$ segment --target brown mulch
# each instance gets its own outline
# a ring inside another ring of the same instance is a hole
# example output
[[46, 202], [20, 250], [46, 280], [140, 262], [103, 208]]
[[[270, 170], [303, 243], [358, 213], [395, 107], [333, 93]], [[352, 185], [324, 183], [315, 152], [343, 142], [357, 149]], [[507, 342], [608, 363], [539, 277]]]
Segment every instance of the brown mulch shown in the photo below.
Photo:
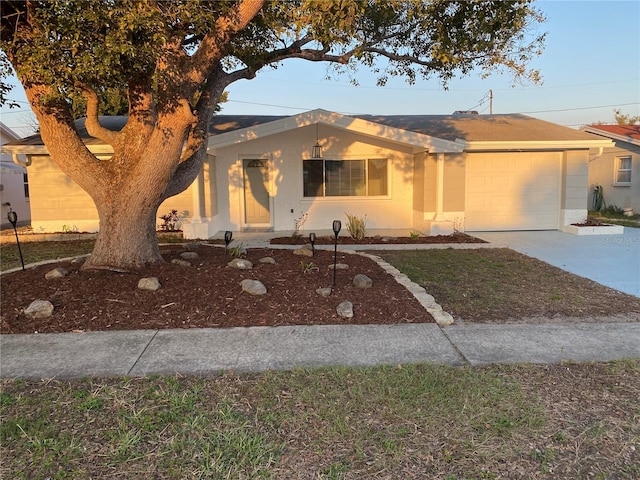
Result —
[[[246, 258], [255, 265], [252, 270], [239, 270], [225, 266], [230, 259], [224, 255], [224, 248], [204, 244], [197, 247], [198, 257], [189, 268], [170, 263], [186, 250], [180, 245], [163, 247], [162, 253], [166, 263], [150, 267], [141, 273], [132, 274], [80, 269], [80, 263], [69, 262], [50, 264], [2, 275], [0, 279], [2, 291], [0, 333], [4, 334], [183, 328], [342, 324], [389, 324], [434, 322], [432, 318], [412, 295], [372, 260], [361, 255], [338, 252], [337, 262], [349, 264], [349, 269], [336, 271], [336, 286], [329, 297], [321, 297], [315, 289], [333, 286], [333, 271], [328, 268], [334, 261], [332, 251], [317, 251], [314, 257], [295, 256], [291, 250], [267, 249], [249, 249]], [[42, 320], [28, 319], [22, 311], [35, 299], [51, 301], [55, 308], [53, 317]], [[266, 295], [256, 296], [241, 292], [240, 281], [246, 278], [257, 279], [264, 283], [268, 291]], [[136, 288], [141, 277], [157, 276], [163, 288], [155, 292], [145, 291]], [[354, 304], [354, 317], [346, 320], [337, 315], [336, 306], [346, 299]], [[373, 288], [361, 289], [352, 286], [353, 277], [360, 272], [373, 280]], [[45, 280], [45, 273], [57, 267], [62, 267], [70, 272], [66, 278]], [[304, 274], [302, 262], [307, 265], [312, 261], [319, 269]], [[277, 261], [276, 265], [260, 263], [259, 258], [272, 256]]]
[[[461, 232], [456, 232], [450, 235], [444, 235], [424, 236], [410, 237], [378, 236], [366, 237], [357, 240], [347, 235], [339, 235], [339, 244], [344, 245], [375, 245], [394, 244], [398, 245], [417, 244], [435, 244], [458, 243], [488, 243], [485, 241]], [[309, 243], [309, 236], [297, 235], [292, 236], [272, 238], [269, 243], [276, 245], [301, 245]], [[320, 245], [333, 245], [335, 241], [335, 236], [318, 236], [316, 240], [315, 244]]]

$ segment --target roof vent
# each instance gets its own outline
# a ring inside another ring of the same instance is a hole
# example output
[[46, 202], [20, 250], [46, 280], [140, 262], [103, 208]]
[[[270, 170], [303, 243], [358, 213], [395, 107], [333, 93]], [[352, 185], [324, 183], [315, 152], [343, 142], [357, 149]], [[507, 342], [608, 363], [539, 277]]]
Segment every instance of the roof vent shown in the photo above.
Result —
[[454, 111], [453, 115], [477, 115], [479, 114], [478, 111], [474, 110], [456, 110], [458, 111]]

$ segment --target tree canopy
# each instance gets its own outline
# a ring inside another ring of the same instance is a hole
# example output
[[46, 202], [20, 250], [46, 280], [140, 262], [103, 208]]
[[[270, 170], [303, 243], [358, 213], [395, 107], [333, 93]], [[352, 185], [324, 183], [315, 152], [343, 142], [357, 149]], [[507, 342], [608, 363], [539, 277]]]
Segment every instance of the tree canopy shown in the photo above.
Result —
[[[527, 65], [540, 52], [545, 38], [535, 27], [545, 19], [530, 1], [370, 0], [162, 0], [78, 0], [3, 1], [0, 29], [0, 101], [7, 100], [4, 80], [14, 70], [25, 90], [52, 158], [62, 170], [91, 195], [100, 214], [101, 229], [96, 248], [99, 254], [118, 236], [109, 229], [118, 208], [141, 209], [140, 198], [134, 195], [125, 203], [122, 193], [134, 188], [145, 190], [145, 208], [150, 211], [165, 199], [185, 189], [194, 180], [204, 162], [208, 124], [226, 87], [239, 79], [253, 79], [262, 68], [276, 67], [290, 57], [331, 64], [338, 70], [371, 67], [382, 86], [392, 76], [404, 77], [411, 84], [419, 78], [438, 78], [445, 87], [452, 78], [477, 70], [482, 76], [497, 70], [511, 74], [515, 80], [539, 81], [539, 74]], [[113, 146], [114, 154], [110, 160], [97, 162], [74, 132], [73, 123], [79, 109], [86, 109], [88, 133]], [[119, 109], [125, 100], [129, 122], [121, 132], [111, 132], [101, 127], [98, 117], [108, 100]], [[94, 255], [91, 263], [139, 265], [160, 258], [156, 251], [128, 259]], [[149, 250], [149, 232], [140, 237], [137, 251]], [[132, 172], [140, 173], [140, 178], [153, 174], [153, 182], [133, 183]], [[114, 198], [114, 188], [121, 198]]]
[[[59, 95], [72, 100], [85, 85], [103, 93], [105, 99], [112, 98], [127, 85], [131, 91], [135, 83], [149, 83], [157, 97], [157, 108], [168, 108], [177, 100], [168, 85], [180, 83], [187, 87], [194, 104], [217, 62], [224, 70], [228, 84], [240, 78], [253, 78], [258, 70], [268, 65], [273, 66], [288, 58], [299, 58], [354, 67], [361, 64], [374, 68], [382, 86], [390, 76], [401, 76], [411, 82], [436, 75], [445, 83], [455, 76], [479, 68], [485, 73], [495, 69], [507, 69], [516, 79], [539, 80], [538, 71], [527, 69], [527, 63], [541, 51], [544, 34], [537, 34], [532, 27], [543, 20], [542, 15], [527, 1], [502, 2], [488, 1], [360, 0], [221, 1], [195, 0], [145, 1], [48, 0], [43, 2], [3, 2], [1, 49], [8, 56], [22, 81], [54, 85]], [[217, 38], [240, 13], [241, 6], [251, 17], [243, 28], [233, 32], [230, 39]], [[2, 73], [10, 71], [3, 54]], [[381, 58], [387, 62], [382, 68], [374, 61]], [[213, 45], [222, 40], [226, 45]]]

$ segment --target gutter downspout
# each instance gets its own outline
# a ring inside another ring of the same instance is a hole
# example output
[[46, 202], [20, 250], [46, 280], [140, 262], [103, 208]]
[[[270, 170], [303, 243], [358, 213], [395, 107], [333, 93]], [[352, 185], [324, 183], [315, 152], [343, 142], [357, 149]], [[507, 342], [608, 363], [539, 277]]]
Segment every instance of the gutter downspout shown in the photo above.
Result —
[[18, 153], [13, 153], [12, 156], [13, 162], [18, 165], [23, 167], [27, 167], [31, 165], [32, 163], [32, 159], [31, 155], [25, 154], [26, 158], [24, 161], [20, 160], [19, 155]]

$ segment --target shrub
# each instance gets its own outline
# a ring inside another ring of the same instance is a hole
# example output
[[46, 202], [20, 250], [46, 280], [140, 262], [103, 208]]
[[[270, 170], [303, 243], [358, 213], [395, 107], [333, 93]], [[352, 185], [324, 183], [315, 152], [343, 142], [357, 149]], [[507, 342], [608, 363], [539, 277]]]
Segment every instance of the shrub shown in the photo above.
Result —
[[366, 214], [364, 218], [361, 218], [351, 214], [345, 213], [347, 217], [347, 229], [351, 237], [356, 240], [361, 240], [365, 237], [366, 231]]
[[169, 214], [163, 215], [158, 217], [164, 222], [158, 226], [159, 230], [168, 232], [179, 231], [181, 221], [177, 210], [171, 210]]

